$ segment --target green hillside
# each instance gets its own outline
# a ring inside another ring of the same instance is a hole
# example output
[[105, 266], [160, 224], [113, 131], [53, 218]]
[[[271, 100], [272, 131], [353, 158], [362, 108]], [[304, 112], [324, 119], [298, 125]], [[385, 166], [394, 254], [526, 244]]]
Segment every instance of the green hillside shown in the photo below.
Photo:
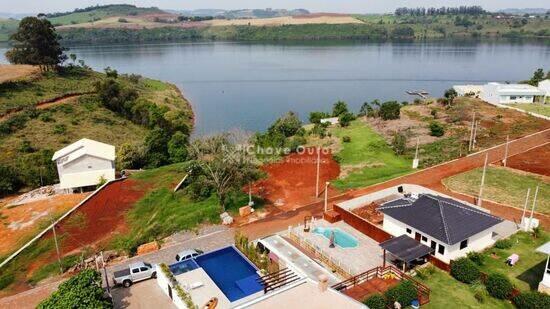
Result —
[[185, 100], [175, 86], [136, 75], [121, 75], [108, 78], [105, 74], [92, 71], [86, 68], [74, 66], [68, 66], [57, 72], [42, 73], [17, 82], [0, 83], [0, 172], [13, 173], [12, 178], [17, 180], [11, 190], [4, 188], [8, 193], [22, 187], [32, 188], [44, 184], [54, 183], [56, 179], [55, 167], [51, 160], [53, 152], [82, 138], [88, 138], [115, 145], [118, 150], [125, 150], [120, 157], [119, 168], [138, 168], [142, 166], [158, 166], [170, 163], [173, 159], [162, 146], [163, 140], [172, 142], [171, 137], [178, 136], [179, 140], [186, 140], [192, 128], [192, 112], [189, 102]]
[[161, 14], [165, 12], [157, 8], [152, 7], [150, 8], [143, 8], [130, 5], [120, 4], [122, 5], [113, 5], [97, 6], [80, 9], [76, 9], [75, 11], [71, 12], [48, 14], [47, 17], [55, 26], [85, 23], [92, 22], [103, 19], [107, 17], [120, 16], [134, 16], [148, 14]]

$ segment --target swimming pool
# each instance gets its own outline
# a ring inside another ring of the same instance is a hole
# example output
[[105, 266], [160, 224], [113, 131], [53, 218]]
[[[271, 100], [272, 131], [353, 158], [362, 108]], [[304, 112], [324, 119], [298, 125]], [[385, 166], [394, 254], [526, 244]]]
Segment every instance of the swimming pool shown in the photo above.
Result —
[[229, 300], [233, 302], [263, 290], [263, 286], [258, 281], [259, 276], [257, 273], [257, 268], [252, 264], [232, 246], [230, 246], [204, 254], [195, 258], [196, 263], [202, 268], [220, 289]]
[[333, 228], [315, 227], [312, 232], [324, 236], [329, 241], [333, 231], [334, 233], [334, 239], [336, 245], [343, 248], [352, 248], [357, 247], [358, 241], [355, 237], [342, 230], [338, 228]]
[[199, 265], [192, 259], [188, 259], [190, 260], [186, 260], [178, 262], [169, 266], [170, 271], [176, 276], [187, 272], [199, 268]]

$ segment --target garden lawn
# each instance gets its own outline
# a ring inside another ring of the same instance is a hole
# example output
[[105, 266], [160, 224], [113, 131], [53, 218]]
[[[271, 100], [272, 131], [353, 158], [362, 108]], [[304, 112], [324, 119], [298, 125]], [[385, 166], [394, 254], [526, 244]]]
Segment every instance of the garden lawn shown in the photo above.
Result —
[[349, 136], [352, 140], [348, 143], [342, 142], [342, 150], [336, 154], [336, 158], [341, 165], [343, 178], [337, 180], [333, 182], [336, 187], [342, 189], [361, 187], [370, 185], [388, 180], [407, 173], [412, 170], [412, 163], [410, 160], [397, 156], [389, 145], [385, 141], [382, 136], [377, 133], [367, 125], [357, 120], [352, 122], [350, 126], [345, 128], [338, 127], [332, 130], [332, 134], [341, 140], [345, 136]]
[[[550, 183], [545, 182], [543, 178], [536, 175], [523, 172], [517, 172], [510, 169], [499, 167], [489, 167], [487, 170], [483, 194], [483, 198], [507, 205], [517, 208], [523, 209], [527, 189], [531, 187], [531, 192], [529, 208], [531, 207], [536, 186], [540, 185], [537, 201], [536, 211], [541, 213], [550, 214]], [[479, 188], [481, 181], [482, 173], [482, 169], [480, 168], [444, 179], [443, 182], [448, 188], [454, 191], [470, 195], [475, 195], [479, 194]]]
[[[431, 309], [450, 308], [515, 308], [510, 302], [499, 300], [491, 297], [485, 293], [485, 288], [481, 285], [467, 285], [456, 280], [446, 273], [434, 267], [434, 272], [427, 275], [426, 279], [414, 278], [425, 284], [431, 289], [430, 298], [430, 302], [421, 308]], [[483, 304], [476, 300], [475, 296], [476, 291], [486, 294]]]
[[548, 117], [550, 117], [550, 104], [511, 104], [510, 106], [541, 115]]
[[[536, 252], [535, 249], [550, 240], [550, 235], [544, 231], [539, 238], [535, 238], [530, 234], [523, 232], [519, 232], [509, 238], [513, 244], [510, 249], [504, 249], [490, 248], [483, 252], [485, 258], [484, 263], [480, 268], [485, 273], [499, 272], [507, 275], [514, 285], [522, 291], [536, 290], [539, 282], [541, 281], [545, 266], [547, 256]], [[505, 259], [514, 253], [518, 254], [520, 258], [518, 263], [512, 267], [505, 265]], [[494, 252], [498, 258], [491, 256]]]

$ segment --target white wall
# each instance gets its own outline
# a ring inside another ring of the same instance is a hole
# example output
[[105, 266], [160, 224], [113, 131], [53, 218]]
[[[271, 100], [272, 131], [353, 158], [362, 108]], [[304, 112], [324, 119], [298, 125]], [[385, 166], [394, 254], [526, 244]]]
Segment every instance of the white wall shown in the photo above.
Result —
[[500, 95], [500, 99], [498, 103], [504, 104], [519, 103], [533, 103], [534, 101], [534, 96], [530, 95], [517, 95], [513, 96], [509, 95]]
[[[74, 188], [97, 185], [102, 177], [106, 179], [107, 181], [115, 179], [115, 173], [114, 162], [112, 161], [88, 155], [86, 155], [64, 165], [58, 163], [57, 165], [60, 182], [60, 188], [65, 189], [70, 188]], [[60, 162], [61, 158], [56, 162]]]
[[166, 296], [168, 299], [169, 297], [169, 286], [172, 287], [172, 295], [173, 299], [172, 300], [175, 306], [179, 309], [187, 309], [187, 307], [183, 301], [181, 300], [177, 294], [177, 292], [172, 286], [169, 279], [167, 277], [164, 273], [160, 268], [159, 266], [156, 266], [157, 270], [157, 278], [156, 280], [159, 287], [163, 292]]
[[[491, 228], [472, 236], [468, 240], [468, 245], [465, 249], [460, 249], [460, 242], [451, 246], [440, 241], [395, 219], [387, 215], [384, 215], [383, 226], [383, 230], [395, 237], [405, 234], [414, 239], [417, 232], [426, 237], [426, 241], [421, 240], [420, 242], [430, 248], [433, 240], [436, 244], [435, 253], [435, 257], [447, 263], [454, 259], [465, 256], [469, 251], [480, 251], [494, 244], [492, 237], [493, 228]], [[444, 254], [438, 253], [441, 244], [445, 249]], [[406, 232], [407, 227], [411, 230], [410, 234]]]

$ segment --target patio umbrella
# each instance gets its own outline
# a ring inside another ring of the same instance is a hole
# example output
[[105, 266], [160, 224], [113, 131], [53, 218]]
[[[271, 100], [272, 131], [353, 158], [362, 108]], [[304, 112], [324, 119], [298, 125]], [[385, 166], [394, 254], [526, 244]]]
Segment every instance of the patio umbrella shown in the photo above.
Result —
[[334, 231], [331, 231], [330, 237], [329, 240], [329, 246], [330, 248], [334, 248], [335, 246], [335, 235]]

